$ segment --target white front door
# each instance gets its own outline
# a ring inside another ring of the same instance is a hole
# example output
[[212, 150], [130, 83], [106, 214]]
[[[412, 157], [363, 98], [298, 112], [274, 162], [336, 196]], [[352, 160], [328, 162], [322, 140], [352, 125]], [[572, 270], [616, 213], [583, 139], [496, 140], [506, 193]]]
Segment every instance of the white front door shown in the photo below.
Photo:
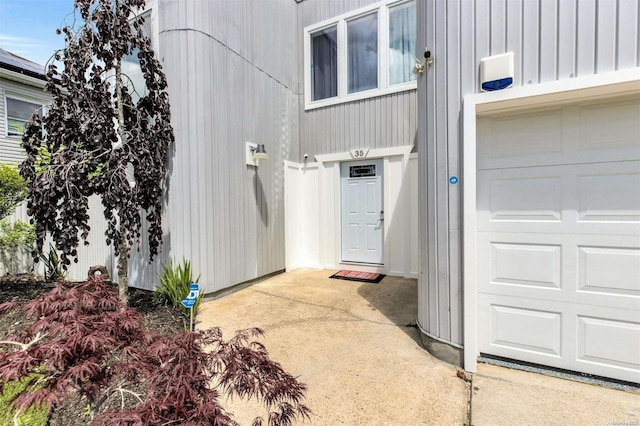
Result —
[[342, 209], [342, 261], [375, 264], [383, 264], [383, 235], [384, 225], [382, 160], [377, 160], [341, 163]]

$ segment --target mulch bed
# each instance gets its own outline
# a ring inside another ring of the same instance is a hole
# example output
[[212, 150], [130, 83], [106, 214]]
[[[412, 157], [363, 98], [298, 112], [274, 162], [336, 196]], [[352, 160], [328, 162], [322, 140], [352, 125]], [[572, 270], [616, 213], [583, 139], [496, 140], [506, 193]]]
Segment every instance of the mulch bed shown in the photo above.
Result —
[[[177, 309], [166, 306], [153, 300], [151, 291], [129, 288], [129, 306], [138, 310], [144, 317], [146, 326], [150, 329], [164, 335], [171, 335], [185, 330], [188, 325], [185, 321], [185, 317]], [[15, 301], [22, 304], [43, 296], [54, 288], [56, 284], [44, 282], [41, 276], [29, 274], [24, 275], [0, 277], [0, 302]], [[56, 409], [50, 419], [49, 425], [62, 425], [67, 426], [86, 425], [86, 419], [81, 416], [86, 408], [86, 403], [77, 400], [67, 402]], [[28, 325], [28, 322], [17, 309], [0, 316], [0, 340], [4, 340], [8, 337], [14, 335]], [[68, 283], [64, 285], [73, 285], [73, 283]], [[113, 287], [117, 292], [117, 285]]]

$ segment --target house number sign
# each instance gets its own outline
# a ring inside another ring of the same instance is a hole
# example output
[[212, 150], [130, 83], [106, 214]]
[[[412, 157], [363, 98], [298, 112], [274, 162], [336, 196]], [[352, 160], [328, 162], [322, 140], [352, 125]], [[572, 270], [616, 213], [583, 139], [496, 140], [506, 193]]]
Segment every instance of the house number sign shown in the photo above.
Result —
[[369, 148], [366, 148], [362, 149], [354, 149], [350, 151], [352, 158], [360, 159], [362, 158], [366, 158], [368, 154], [369, 150]]

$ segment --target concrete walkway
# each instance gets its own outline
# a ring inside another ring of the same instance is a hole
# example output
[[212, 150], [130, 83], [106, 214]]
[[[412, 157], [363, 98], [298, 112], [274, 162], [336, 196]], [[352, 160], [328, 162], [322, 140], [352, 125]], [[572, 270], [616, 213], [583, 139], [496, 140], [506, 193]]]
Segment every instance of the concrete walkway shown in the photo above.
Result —
[[[308, 386], [306, 403], [314, 413], [310, 425], [399, 425], [467, 425], [472, 414], [472, 425], [577, 424], [640, 424], [636, 423], [614, 423], [618, 421], [640, 420], [640, 395], [481, 364], [472, 382], [473, 396], [469, 384], [458, 377], [456, 368], [432, 357], [419, 343], [419, 332], [414, 326], [417, 314], [417, 284], [415, 280], [386, 277], [379, 285], [328, 279], [334, 271], [299, 270], [282, 274], [219, 298], [203, 302], [197, 321], [197, 328], [220, 327], [228, 339], [235, 330], [258, 326], [267, 332], [263, 342], [274, 360]], [[242, 425], [249, 425], [256, 414], [263, 415], [255, 405], [233, 400], [225, 403]], [[598, 416], [590, 416], [592, 406], [601, 411]]]
[[472, 422], [473, 426], [550, 425], [582, 426], [591, 425], [612, 425], [625, 426], [640, 425], [640, 393], [620, 390], [534, 373], [510, 369], [493, 365], [479, 364], [477, 373], [473, 375], [472, 413]]

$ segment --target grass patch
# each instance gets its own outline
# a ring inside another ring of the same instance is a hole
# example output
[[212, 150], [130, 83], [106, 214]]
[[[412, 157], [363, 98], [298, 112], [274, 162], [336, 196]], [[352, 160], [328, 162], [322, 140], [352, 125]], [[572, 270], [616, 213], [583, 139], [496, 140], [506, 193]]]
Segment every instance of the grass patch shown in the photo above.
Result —
[[[36, 373], [16, 381], [7, 383], [4, 387], [4, 391], [0, 396], [0, 426], [12, 426], [14, 417], [17, 411], [12, 402], [17, 396], [23, 392], [27, 391], [27, 387], [32, 380], [38, 376]], [[31, 406], [20, 414], [17, 419], [20, 426], [45, 426], [48, 420], [47, 409], [44, 405], [40, 406]]]

